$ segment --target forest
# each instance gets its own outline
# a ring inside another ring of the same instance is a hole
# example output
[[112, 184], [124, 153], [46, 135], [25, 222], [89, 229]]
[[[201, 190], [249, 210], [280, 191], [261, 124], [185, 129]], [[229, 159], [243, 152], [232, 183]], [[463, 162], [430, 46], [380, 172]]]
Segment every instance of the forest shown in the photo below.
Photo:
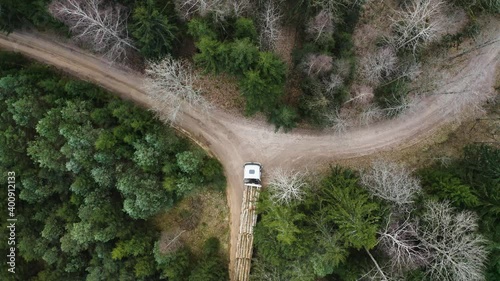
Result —
[[[153, 216], [166, 212], [184, 197], [205, 189], [218, 190], [224, 197], [225, 180], [220, 163], [155, 119], [152, 113], [113, 96], [96, 86], [62, 75], [49, 67], [32, 62], [17, 54], [0, 51], [0, 169], [2, 176], [13, 170], [16, 174], [17, 247], [18, 251], [16, 280], [157, 280], [164, 277], [170, 280], [227, 280], [227, 263], [219, 250], [219, 239], [211, 238], [206, 241], [202, 255], [194, 256], [187, 245], [174, 251], [159, 246], [160, 231], [152, 223]], [[7, 237], [7, 220], [2, 218], [2, 237]], [[6, 270], [2, 270], [0, 279], [7, 280], [12, 277]], [[7, 203], [7, 193], [2, 191], [1, 200]], [[2, 252], [7, 252], [8, 243], [2, 243]], [[6, 186], [7, 177], [1, 177], [2, 185]]]
[[[234, 99], [230, 93], [222, 92], [219, 81], [232, 85], [241, 102], [237, 113], [256, 120], [263, 119], [286, 132], [300, 126], [313, 131], [327, 129], [339, 136], [354, 127], [362, 127], [409, 112], [422, 99], [443, 94], [453, 94], [445, 109], [455, 113], [480, 108], [496, 94], [477, 88], [441, 93], [439, 86], [455, 83], [452, 70], [474, 61], [467, 56], [481, 46], [492, 46], [483, 32], [500, 13], [500, 0], [135, 0], [1, 0], [0, 5], [0, 32], [34, 30], [67, 44], [74, 44], [103, 58], [109, 65], [145, 78], [141, 89], [154, 100], [151, 111], [117, 98], [105, 90], [13, 53], [0, 51], [0, 174], [15, 173], [17, 255], [15, 280], [133, 280], [212, 281], [229, 280], [228, 258], [220, 236], [201, 240], [201, 251], [187, 243], [179, 243], [180, 232], [165, 233], [155, 222], [175, 212], [174, 223], [190, 224], [188, 211], [174, 209], [191, 196], [209, 190], [225, 197], [226, 180], [220, 163], [164, 123], [175, 122], [183, 104], [208, 113], [212, 108], [213, 91], [198, 78], [209, 77], [222, 99]], [[447, 280], [453, 281], [500, 280], [500, 151], [497, 146], [463, 144], [462, 154], [448, 163], [437, 162], [415, 170], [402, 164], [377, 160], [364, 170], [332, 165], [326, 173], [274, 169], [265, 170], [265, 186], [258, 205], [259, 218], [255, 229], [251, 281]], [[1, 237], [8, 237], [6, 212], [2, 212]], [[0, 280], [10, 280], [13, 275], [1, 270]], [[9, 177], [1, 176], [0, 183], [6, 187]], [[0, 250], [8, 254], [8, 244], [2, 243]], [[7, 192], [2, 192], [0, 202], [7, 202]], [[485, 74], [476, 69], [468, 77]], [[275, 161], [286, 161], [277, 152]]]
[[[152, 217], [171, 208], [182, 198], [202, 188], [223, 189], [225, 180], [219, 163], [156, 120], [152, 113], [113, 97], [101, 89], [58, 73], [49, 67], [32, 62], [17, 54], [2, 52], [0, 56], [1, 136], [0, 140], [1, 172], [17, 171], [16, 187], [20, 201], [16, 210], [18, 221], [18, 280], [226, 280], [229, 274], [225, 259], [220, 255], [218, 238], [207, 239], [200, 255], [194, 255], [187, 245], [163, 252], [159, 242], [159, 232], [151, 223]], [[467, 145], [460, 158], [446, 164], [440, 163], [414, 171], [393, 162], [375, 161], [370, 169], [358, 171], [333, 165], [326, 176], [309, 176], [303, 172], [289, 174], [281, 169], [269, 174], [269, 186], [262, 195], [258, 208], [260, 216], [255, 233], [255, 258], [252, 271], [252, 280], [357, 280], [361, 278], [372, 280], [497, 280], [500, 275], [499, 230], [500, 188], [500, 149], [485, 145]], [[4, 219], [2, 231], [7, 232]]]
[[451, 280], [455, 281], [478, 280], [500, 280], [500, 149], [485, 145], [474, 144], [464, 147], [462, 156], [445, 166], [440, 163], [413, 171], [399, 164], [378, 160], [369, 169], [357, 171], [333, 165], [325, 178], [298, 172], [277, 171], [271, 175], [269, 186], [262, 195], [258, 207], [260, 218], [255, 229], [255, 249], [251, 280], [400, 280], [417, 281]]
[[[0, 5], [0, 29], [10, 32], [17, 29], [33, 26], [41, 30], [51, 30], [74, 41], [113, 62], [131, 65], [151, 76], [149, 94], [161, 104], [175, 107], [171, 100], [182, 99], [199, 106], [205, 104], [206, 89], [193, 87], [191, 83], [186, 84], [183, 91], [164, 91], [168, 99], [157, 96], [158, 79], [171, 79], [185, 84], [186, 80], [174, 74], [182, 71], [196, 72], [190, 78], [196, 80], [197, 75], [217, 74], [225, 73], [235, 81], [238, 95], [244, 98], [244, 115], [253, 116], [260, 113], [279, 130], [289, 131], [302, 122], [317, 128], [329, 128], [340, 134], [351, 127], [368, 125], [386, 118], [393, 118], [413, 107], [416, 100], [425, 97], [439, 78], [425, 75], [428, 64], [450, 49], [476, 37], [482, 31], [481, 18], [500, 14], [500, 2], [496, 0], [417, 0], [403, 1], [313, 0], [303, 1], [281, 0], [171, 0], [167, 1], [151, 0], [138, 1], [130, 0], [27, 0], [23, 1], [5, 0]], [[463, 93], [452, 106], [463, 108], [465, 104], [483, 101]], [[166, 118], [175, 119], [176, 108]], [[183, 63], [172, 64], [172, 60]]]

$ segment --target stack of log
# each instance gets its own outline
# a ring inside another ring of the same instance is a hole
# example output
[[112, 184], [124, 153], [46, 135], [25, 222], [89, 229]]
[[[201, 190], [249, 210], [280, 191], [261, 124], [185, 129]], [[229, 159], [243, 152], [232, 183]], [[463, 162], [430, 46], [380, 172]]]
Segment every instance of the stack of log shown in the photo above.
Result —
[[236, 281], [248, 281], [250, 272], [253, 249], [253, 230], [257, 220], [256, 206], [260, 192], [260, 187], [245, 186], [245, 187], [240, 218], [240, 225], [237, 246], [234, 276]]

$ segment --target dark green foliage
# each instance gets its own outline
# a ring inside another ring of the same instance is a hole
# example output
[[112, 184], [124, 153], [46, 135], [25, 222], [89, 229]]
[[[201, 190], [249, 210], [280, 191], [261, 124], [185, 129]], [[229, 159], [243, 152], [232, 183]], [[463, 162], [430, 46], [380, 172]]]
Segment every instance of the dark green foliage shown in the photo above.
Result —
[[213, 72], [217, 73], [222, 71], [226, 67], [227, 59], [230, 51], [229, 46], [224, 43], [218, 41], [208, 37], [204, 37], [197, 43], [197, 47], [200, 52], [194, 55], [194, 60], [197, 64], [208, 72]]
[[225, 184], [225, 178], [223, 174], [222, 173], [222, 165], [216, 159], [212, 158], [205, 160], [203, 167], [201, 167], [201, 172], [204, 178], [205, 178], [210, 182], [216, 182], [218, 183], [214, 184], [222, 190], [224, 190]]
[[424, 273], [422, 270], [412, 270], [414, 271], [410, 271], [407, 275], [407, 281], [426, 281], [430, 278], [426, 277], [425, 271]]
[[267, 77], [263, 76], [260, 71], [254, 70], [250, 70], [245, 73], [245, 77], [241, 80], [240, 85], [241, 91], [247, 100], [246, 109], [246, 114], [252, 115], [259, 111], [270, 112], [277, 104], [284, 90], [280, 86], [270, 82]]
[[148, 175], [144, 175], [133, 170], [128, 171], [123, 171], [124, 175], [117, 181], [116, 187], [122, 194], [124, 198], [123, 204], [123, 208], [126, 213], [135, 219], [139, 218], [144, 219], [152, 216], [172, 204], [172, 199], [168, 197], [170, 195], [166, 190], [161, 189], [160, 178]]
[[[247, 114], [252, 115], [259, 111], [267, 113], [271, 116], [270, 121], [283, 121], [275, 115], [273, 117], [273, 110], [280, 110], [278, 108], [280, 100], [283, 94], [283, 89], [286, 76], [286, 67], [282, 61], [273, 54], [268, 52], [261, 52], [260, 54], [254, 70], [247, 71], [244, 78], [240, 82], [241, 91], [247, 100], [246, 109]], [[277, 129], [282, 126], [287, 122], [289, 129], [296, 124], [290, 119], [280, 123], [276, 123]], [[293, 113], [289, 111], [284, 113], [292, 115]]]
[[214, 40], [217, 40], [217, 34], [212, 26], [207, 20], [198, 18], [193, 18], [195, 19], [190, 20], [188, 24], [188, 34], [192, 36], [196, 41], [200, 41], [202, 38], [206, 38]]
[[247, 38], [242, 39], [238, 39], [230, 44], [230, 50], [229, 57], [227, 62], [226, 71], [235, 74], [240, 74], [249, 69], [253, 66], [259, 54], [258, 48]]
[[319, 45], [310, 42], [306, 42], [301, 48], [297, 48], [293, 49], [292, 53], [292, 57], [294, 65], [299, 65], [308, 54], [313, 53], [320, 53], [324, 52]]
[[227, 262], [220, 257], [219, 251], [220, 244], [217, 238], [212, 237], [206, 240], [204, 244], [202, 256], [197, 259], [186, 246], [174, 252], [170, 253], [163, 253], [160, 251], [159, 244], [155, 242], [154, 251], [154, 256], [159, 269], [161, 270], [163, 278], [168, 278], [168, 280], [191, 281], [224, 281], [229, 280], [227, 266]]
[[448, 173], [434, 169], [429, 169], [420, 173], [420, 177], [422, 181], [422, 186], [427, 190], [425, 191], [436, 197], [437, 199], [450, 201], [455, 207], [466, 208], [473, 208], [479, 204], [479, 200], [472, 192], [469, 186], [465, 185], [459, 178], [453, 176]]
[[339, 266], [335, 268], [331, 276], [328, 280], [356, 281], [360, 279], [360, 276], [366, 275], [366, 268], [373, 268], [373, 263], [370, 259], [364, 252], [358, 251], [351, 251], [351, 252], [347, 259]]
[[258, 59], [256, 69], [260, 72], [261, 76], [265, 78], [271, 84], [280, 86], [284, 84], [286, 77], [286, 66], [282, 60], [278, 58], [275, 54], [268, 52], [261, 52]]
[[275, 206], [273, 205], [267, 208], [266, 216], [263, 216], [262, 220], [262, 224], [266, 226], [272, 232], [276, 233], [276, 239], [278, 242], [288, 246], [292, 244], [297, 241], [297, 236], [302, 232], [298, 226], [302, 222], [306, 219], [306, 215], [302, 213], [298, 212], [292, 208], [282, 208], [279, 206]]
[[251, 69], [255, 69], [261, 72], [262, 76], [280, 85], [285, 81], [286, 68], [284, 64], [281, 60], [271, 53], [265, 52], [259, 52], [257, 47], [248, 38], [238, 39], [232, 42], [222, 42], [205, 36], [196, 44], [200, 52], [194, 56], [195, 62], [207, 71], [216, 73], [221, 72], [226, 72], [235, 75], [242, 75], [247, 71]]
[[496, 14], [500, 13], [500, 1], [498, 0], [453, 0], [452, 2], [455, 4], [471, 11], [482, 12], [494, 14]]
[[274, 124], [277, 132], [281, 127], [286, 132], [287, 132], [294, 128], [299, 118], [297, 111], [292, 107], [285, 105], [274, 109], [269, 116], [269, 121]]
[[182, 172], [189, 174], [194, 174], [198, 172], [203, 160], [203, 154], [200, 152], [193, 153], [192, 151], [186, 151], [176, 155], [177, 160], [177, 164]]
[[156, 242], [154, 252], [156, 261], [160, 270], [162, 271], [162, 277], [174, 281], [186, 281], [189, 275], [190, 264], [194, 258], [188, 247], [184, 247], [177, 251], [166, 255], [163, 255], [160, 251]]
[[174, 39], [176, 35], [177, 27], [170, 22], [167, 16], [164, 12], [166, 7], [160, 10], [156, 6], [156, 0], [148, 0], [143, 3], [135, 7], [132, 14], [131, 33], [142, 55], [147, 58], [159, 58], [171, 52]]
[[440, 45], [444, 46], [445, 48], [449, 48], [453, 47], [458, 48], [466, 39], [471, 38], [475, 38], [480, 32], [480, 26], [478, 22], [473, 17], [467, 24], [460, 32], [453, 34], [445, 34], [441, 40]]
[[220, 241], [215, 237], [209, 237], [205, 242], [203, 248], [203, 255], [206, 257], [210, 257], [215, 256], [218, 254], [220, 246]]
[[[336, 17], [333, 35], [328, 35], [322, 36], [321, 40], [312, 40], [307, 36], [305, 30], [303, 35], [306, 42], [302, 47], [293, 51], [293, 60], [296, 68], [295, 70], [302, 78], [300, 82], [300, 87], [302, 91], [302, 95], [300, 99], [298, 111], [301, 117], [306, 119], [315, 126], [322, 127], [333, 125], [327, 120], [326, 116], [330, 116], [336, 112], [350, 96], [349, 89], [355, 78], [356, 59], [352, 37], [360, 13], [361, 1], [345, 7], [340, 0], [337, 4]], [[333, 57], [333, 69], [319, 75], [305, 75], [304, 70], [311, 55], [321, 55]], [[330, 77], [336, 77], [342, 80], [340, 84], [333, 88], [328, 87]], [[318, 14], [322, 9], [320, 3], [316, 6], [313, 6], [308, 15], [310, 17]]]
[[420, 172], [423, 176], [424, 189], [430, 196], [434, 196], [441, 200], [447, 200], [459, 207], [476, 211], [480, 217], [479, 223], [480, 231], [489, 241], [488, 246], [490, 252], [489, 261], [486, 272], [487, 281], [500, 280], [500, 183], [500, 149], [491, 146], [483, 145], [469, 145], [464, 148], [463, 156], [448, 167], [435, 166]]
[[50, 0], [25, 0], [21, 1], [13, 0], [2, 0], [0, 3], [0, 31], [5, 31], [9, 33], [22, 27], [32, 25], [40, 29], [45, 29], [47, 28], [52, 29], [65, 30], [62, 24], [58, 22], [48, 13], [47, 6]]
[[[0, 172], [15, 171], [18, 200], [16, 206], [18, 247], [16, 271], [20, 280], [158, 280], [162, 272], [152, 254], [154, 242], [159, 236], [154, 227], [145, 221], [155, 215], [166, 210], [185, 194], [181, 184], [189, 185], [190, 191], [217, 183], [219, 189], [224, 186], [224, 178], [220, 164], [200, 151], [192, 148], [188, 142], [154, 119], [151, 113], [124, 101], [112, 97], [101, 89], [84, 82], [62, 77], [50, 68], [31, 63], [16, 54], [0, 52]], [[191, 260], [180, 254], [174, 265], [187, 268], [185, 275], [176, 280], [185, 280], [193, 267]], [[167, 272], [182, 273], [184, 269], [169, 268]], [[166, 180], [173, 182], [170, 189], [163, 188]], [[2, 177], [2, 184], [6, 186], [6, 177]]]
[[188, 281], [223, 281], [229, 279], [228, 275], [228, 271], [225, 265], [227, 263], [219, 257], [219, 253], [220, 243], [218, 239], [213, 237], [206, 240], [204, 245], [203, 252], [203, 256], [196, 269], [192, 271], [189, 277]]
[[276, 126], [277, 130], [282, 127], [289, 130], [295, 127], [297, 116], [296, 111], [288, 106], [280, 106], [286, 78], [287, 67], [282, 60], [272, 53], [268, 52], [260, 52], [255, 43], [256, 39], [256, 31], [251, 19], [239, 18], [235, 21], [233, 41], [228, 40], [220, 41], [214, 27], [206, 19], [192, 19], [188, 25], [188, 33], [195, 38], [197, 47], [199, 51], [194, 57], [195, 63], [207, 71], [217, 73], [224, 72], [241, 77], [240, 84], [241, 93], [246, 98], [246, 114], [252, 115], [260, 111], [265, 113]]
[[257, 32], [254, 24], [252, 20], [253, 19], [245, 18], [238, 18], [235, 23], [235, 27], [234, 36], [237, 39], [248, 39], [252, 42], [256, 42], [257, 40]]
[[406, 108], [404, 106], [406, 97], [409, 93], [408, 84], [404, 78], [386, 83], [376, 88], [374, 92], [375, 96], [375, 100], [377, 104], [386, 110], [386, 115], [393, 117], [399, 114], [403, 110]]
[[[351, 171], [338, 168], [334, 168], [325, 179], [306, 191], [306, 195], [303, 201], [287, 205], [276, 205], [272, 203], [267, 192], [263, 191], [258, 207], [262, 217], [255, 229], [255, 243], [258, 269], [254, 274], [255, 280], [265, 280], [260, 271], [270, 270], [261, 264], [268, 265], [273, 272], [279, 272], [284, 280], [313, 280], [333, 274], [340, 274], [344, 265], [351, 253], [357, 253], [356, 249], [372, 249], [377, 242], [376, 234], [379, 217], [382, 212], [378, 203], [373, 201], [358, 183], [358, 177]], [[352, 258], [356, 260], [362, 260], [364, 256]]]
[[352, 34], [344, 32], [342, 33], [337, 33], [336, 37], [336, 41], [335, 47], [333, 52], [344, 58], [349, 58], [354, 56], [354, 45], [352, 41]]
[[500, 149], [485, 145], [472, 145], [464, 147], [464, 155], [461, 163], [465, 173], [464, 177], [468, 183], [477, 187], [482, 186], [486, 188], [480, 191], [485, 197], [493, 195], [496, 197], [500, 192], [496, 187], [498, 187], [500, 183]]
[[331, 208], [325, 208], [322, 213], [325, 217], [330, 218], [338, 227], [337, 233], [340, 237], [341, 241], [344, 241], [346, 247], [352, 247], [356, 249], [371, 249], [377, 244], [376, 233], [378, 229], [379, 213], [379, 205], [371, 200], [367, 192], [359, 187], [358, 183], [358, 179], [350, 170], [342, 170], [339, 168], [335, 168], [331, 176], [325, 179], [323, 184], [329, 188], [323, 189], [320, 197], [321, 201], [331, 205]]

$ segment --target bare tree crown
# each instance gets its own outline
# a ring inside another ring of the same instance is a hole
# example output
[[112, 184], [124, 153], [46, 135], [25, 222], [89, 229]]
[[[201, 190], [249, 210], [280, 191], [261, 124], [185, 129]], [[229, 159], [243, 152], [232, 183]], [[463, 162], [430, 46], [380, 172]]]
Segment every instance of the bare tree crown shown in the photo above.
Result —
[[278, 3], [272, 0], [268, 0], [264, 5], [264, 8], [261, 12], [259, 17], [260, 35], [259, 39], [260, 45], [263, 49], [270, 50], [274, 50], [279, 39], [281, 34], [281, 26], [280, 22], [283, 15]]
[[397, 164], [379, 160], [372, 163], [372, 168], [363, 173], [361, 179], [361, 183], [374, 195], [390, 202], [398, 206], [400, 206], [413, 203], [414, 195], [419, 192], [420, 192], [421, 188], [419, 180], [411, 175], [411, 172], [403, 166]]
[[422, 45], [424, 45], [434, 40], [443, 28], [443, 20], [445, 16], [443, 13], [444, 0], [412, 0], [406, 1], [402, 10], [396, 11], [396, 15], [391, 18], [394, 36], [389, 40], [396, 49], [405, 48], [413, 50], [414, 52]]
[[365, 57], [361, 61], [361, 74], [365, 80], [371, 84], [375, 85], [379, 83], [386, 77], [390, 75], [395, 70], [397, 62], [397, 57], [395, 52], [393, 48], [389, 47], [385, 47]]
[[487, 252], [485, 246], [485, 241], [481, 235], [477, 233], [478, 228], [477, 217], [474, 213], [466, 211], [458, 212], [452, 208], [448, 202], [427, 201], [425, 205], [425, 211], [418, 221], [410, 215], [404, 217], [391, 215], [385, 228], [379, 232], [379, 247], [388, 257], [388, 267], [380, 274], [386, 276], [403, 276], [407, 270], [423, 268], [431, 280], [452, 280], [457, 281], [484, 280], [484, 268], [487, 257]]
[[301, 171], [292, 171], [279, 168], [274, 170], [270, 173], [270, 177], [269, 188], [271, 199], [274, 203], [279, 204], [289, 204], [294, 201], [299, 201], [303, 199], [305, 195], [305, 190], [303, 190], [307, 187], [306, 178], [306, 173]]
[[126, 58], [127, 50], [134, 48], [128, 36], [127, 29], [127, 19], [128, 15], [126, 11], [122, 6], [109, 4], [102, 0], [53, 0], [49, 6], [49, 11], [53, 16], [66, 24], [74, 35], [75, 39], [91, 46], [93, 50], [104, 55], [113, 61]]
[[466, 211], [455, 213], [453, 208], [446, 202], [435, 202], [431, 201], [426, 204], [426, 211], [422, 217], [423, 222], [419, 232], [420, 238], [429, 250], [433, 258], [429, 266], [429, 274], [432, 280], [453, 280], [460, 281], [481, 280], [485, 280], [483, 272], [487, 256], [487, 252], [485, 248], [485, 241], [482, 236], [476, 233], [478, 228], [477, 221], [477, 217], [474, 213]]
[[314, 76], [318, 75], [323, 74], [332, 70], [333, 66], [333, 59], [331, 56], [320, 54], [309, 54], [305, 59], [302, 66], [305, 73], [309, 76]]
[[331, 12], [325, 10], [321, 10], [317, 15], [310, 19], [308, 23], [305, 31], [313, 37], [315, 42], [319, 40], [323, 37], [330, 36], [333, 34], [333, 21]]
[[176, 60], [170, 57], [167, 57], [158, 62], [149, 61], [147, 65], [146, 72], [148, 76], [145, 81], [145, 88], [149, 96], [155, 101], [154, 105], [154, 109], [159, 114], [161, 119], [175, 121], [180, 110], [183, 102], [185, 102], [190, 105], [198, 105], [204, 110], [208, 110], [210, 107], [209, 103], [202, 97], [200, 89], [194, 87], [194, 82], [196, 77], [190, 65], [187, 61]]
[[414, 269], [429, 264], [430, 254], [428, 249], [420, 240], [418, 232], [418, 224], [409, 217], [403, 220], [393, 219], [392, 215], [391, 215], [384, 229], [379, 232], [379, 247], [389, 258], [390, 272], [402, 273], [404, 271]]

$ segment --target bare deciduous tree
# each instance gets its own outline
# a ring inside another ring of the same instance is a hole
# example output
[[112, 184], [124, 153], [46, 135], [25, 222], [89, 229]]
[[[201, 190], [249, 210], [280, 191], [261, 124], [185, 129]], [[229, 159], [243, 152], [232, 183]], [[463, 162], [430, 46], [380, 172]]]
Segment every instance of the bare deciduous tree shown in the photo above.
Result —
[[306, 179], [306, 172], [298, 171], [286, 170], [279, 168], [272, 171], [270, 175], [270, 179], [269, 184], [270, 197], [273, 202], [277, 204], [288, 204], [294, 201], [298, 201], [302, 200], [305, 194], [304, 188], [308, 187], [307, 186]]
[[345, 112], [341, 110], [336, 110], [338, 111], [333, 111], [326, 114], [325, 117], [328, 123], [331, 124], [330, 127], [336, 135], [337, 134], [344, 134], [348, 129], [348, 128], [352, 126], [352, 121], [349, 117]]
[[196, 15], [206, 16], [210, 13], [214, 14], [216, 19], [222, 19], [228, 14], [232, 7], [230, 5], [226, 0], [175, 0], [175, 5], [179, 15], [186, 20], [190, 19]]
[[134, 48], [128, 36], [127, 29], [127, 13], [123, 7], [119, 5], [106, 5], [103, 0], [53, 0], [49, 6], [50, 13], [57, 19], [65, 23], [75, 35], [74, 38], [83, 43], [90, 45], [93, 50], [104, 55], [112, 61], [125, 58], [128, 49]]
[[331, 56], [320, 54], [308, 54], [303, 63], [303, 69], [305, 73], [309, 76], [314, 76], [319, 75], [332, 70], [333, 66], [333, 59]]
[[352, 102], [359, 105], [365, 106], [372, 103], [372, 102], [374, 98], [374, 91], [372, 87], [366, 86], [357, 86], [353, 87], [354, 92], [352, 97], [348, 100], [344, 102], [344, 104], [348, 104], [348, 103]]
[[344, 82], [344, 79], [339, 75], [335, 74], [331, 74], [329, 77], [322, 79], [323, 86], [325, 90], [327, 95], [331, 97], [335, 94], [335, 90], [343, 86]]
[[281, 29], [280, 22], [283, 15], [281, 10], [279, 7], [279, 3], [275, 3], [276, 0], [269, 0], [264, 4], [264, 8], [261, 13], [259, 17], [260, 27], [260, 44], [263, 49], [274, 50], [281, 33]]
[[321, 9], [321, 10], [330, 11], [332, 15], [334, 20], [340, 20], [341, 16], [340, 12], [344, 9], [346, 9], [355, 5], [361, 4], [362, 1], [358, 0], [312, 0], [311, 3], [312, 5]]
[[372, 163], [371, 169], [363, 173], [361, 177], [361, 183], [374, 195], [390, 202], [400, 207], [412, 203], [416, 193], [420, 192], [421, 188], [419, 180], [412, 176], [410, 171], [403, 166], [393, 163], [379, 160]]
[[146, 69], [147, 77], [145, 83], [145, 88], [148, 94], [154, 101], [154, 109], [164, 121], [175, 121], [180, 110], [183, 102], [187, 102], [190, 105], [199, 105], [203, 110], [207, 110], [211, 107], [208, 102], [202, 97], [200, 89], [194, 87], [193, 83], [196, 78], [191, 68], [190, 64], [186, 61], [175, 60], [171, 57], [167, 57], [159, 62], [148, 62]]
[[305, 31], [313, 37], [315, 42], [321, 38], [327, 36], [331, 36], [333, 33], [333, 27], [332, 14], [325, 10], [321, 10], [317, 15], [310, 19], [308, 23]]
[[419, 99], [420, 97], [415, 95], [415, 96], [410, 97], [405, 95], [397, 96], [393, 93], [392, 98], [393, 103], [392, 105], [388, 105], [383, 109], [381, 110], [383, 111], [385, 116], [390, 117], [390, 118], [395, 117], [405, 112], [410, 112], [414, 110], [418, 105], [419, 107]]
[[396, 67], [397, 61], [397, 57], [395, 52], [393, 48], [390, 47], [386, 47], [381, 49], [376, 52], [365, 57], [361, 61], [361, 74], [367, 82], [375, 85], [381, 82], [383, 78], [387, 77], [392, 74]]
[[411, 60], [413, 61], [402, 63], [400, 63], [395, 71], [396, 80], [397, 79], [406, 78], [412, 81], [414, 80], [422, 73], [421, 68], [421, 64], [415, 60]]
[[443, 27], [443, 20], [445, 16], [443, 13], [444, 0], [411, 0], [403, 2], [405, 3], [402, 10], [396, 11], [395, 16], [391, 18], [394, 35], [390, 39], [390, 41], [396, 49], [405, 48], [411, 49], [415, 52], [419, 46], [426, 44], [434, 40], [441, 31]]
[[383, 113], [381, 108], [377, 106], [372, 104], [364, 109], [359, 116], [359, 121], [362, 125], [366, 125], [371, 124], [379, 120], [383, 117]]
[[311, 110], [321, 110], [327, 108], [331, 103], [331, 102], [322, 92], [316, 91], [313, 97], [305, 101], [307, 107]]
[[176, 251], [183, 246], [183, 242], [181, 241], [181, 237], [184, 232], [187, 232], [184, 230], [176, 229], [178, 230], [167, 232], [162, 232], [162, 234], [159, 243], [159, 248], [161, 253], [163, 254], [172, 253]]
[[385, 229], [379, 232], [379, 248], [385, 252], [389, 259], [387, 267], [383, 271], [379, 266], [376, 272], [372, 271], [366, 274], [376, 280], [390, 280], [389, 276], [404, 276], [405, 271], [423, 267], [430, 280], [452, 280], [457, 281], [484, 280], [484, 268], [487, 257], [487, 252], [485, 246], [485, 241], [478, 232], [477, 217], [474, 213], [466, 211], [456, 213], [448, 202], [427, 201], [425, 207], [425, 211], [418, 223], [408, 218], [393, 222], [389, 221]]
[[393, 214], [389, 215], [389, 220], [385, 228], [379, 231], [379, 249], [386, 253], [389, 261], [382, 267], [378, 266], [377, 262], [371, 257], [377, 267], [367, 273], [362, 279], [377, 280], [404, 280], [400, 278], [409, 270], [420, 268], [424, 269], [430, 280], [452, 280], [456, 281], [477, 280], [484, 280], [484, 268], [487, 257], [487, 252], [485, 246], [485, 241], [478, 232], [477, 217], [474, 213], [466, 211], [457, 213], [448, 202], [438, 202], [430, 200], [425, 203], [425, 211], [418, 222], [413, 220], [408, 213], [405, 220], [396, 214], [396, 220], [391, 220]]
[[439, 202], [429, 201], [426, 206], [426, 211], [422, 217], [423, 222], [419, 228], [420, 239], [428, 249], [432, 256], [432, 260], [428, 266], [428, 273], [432, 280], [452, 280], [457, 281], [484, 280], [483, 272], [487, 256], [487, 252], [485, 248], [485, 241], [481, 235], [477, 234], [477, 216], [471, 212], [465, 211], [456, 214], [448, 202]]
[[230, 0], [230, 5], [232, 9], [233, 15], [237, 17], [241, 17], [251, 9], [252, 5], [250, 0]]
[[379, 248], [386, 253], [389, 258], [389, 263], [391, 268], [391, 272], [402, 272], [406, 270], [416, 269], [429, 263], [430, 254], [427, 248], [421, 242], [417, 231], [418, 227], [416, 222], [411, 221], [409, 217], [404, 220], [398, 221], [399, 220], [391, 221], [391, 216], [390, 216], [386, 226], [383, 230], [379, 232]]
[[336, 59], [334, 62], [334, 68], [336, 73], [345, 79], [350, 76], [351, 70], [351, 62], [347, 59]]

